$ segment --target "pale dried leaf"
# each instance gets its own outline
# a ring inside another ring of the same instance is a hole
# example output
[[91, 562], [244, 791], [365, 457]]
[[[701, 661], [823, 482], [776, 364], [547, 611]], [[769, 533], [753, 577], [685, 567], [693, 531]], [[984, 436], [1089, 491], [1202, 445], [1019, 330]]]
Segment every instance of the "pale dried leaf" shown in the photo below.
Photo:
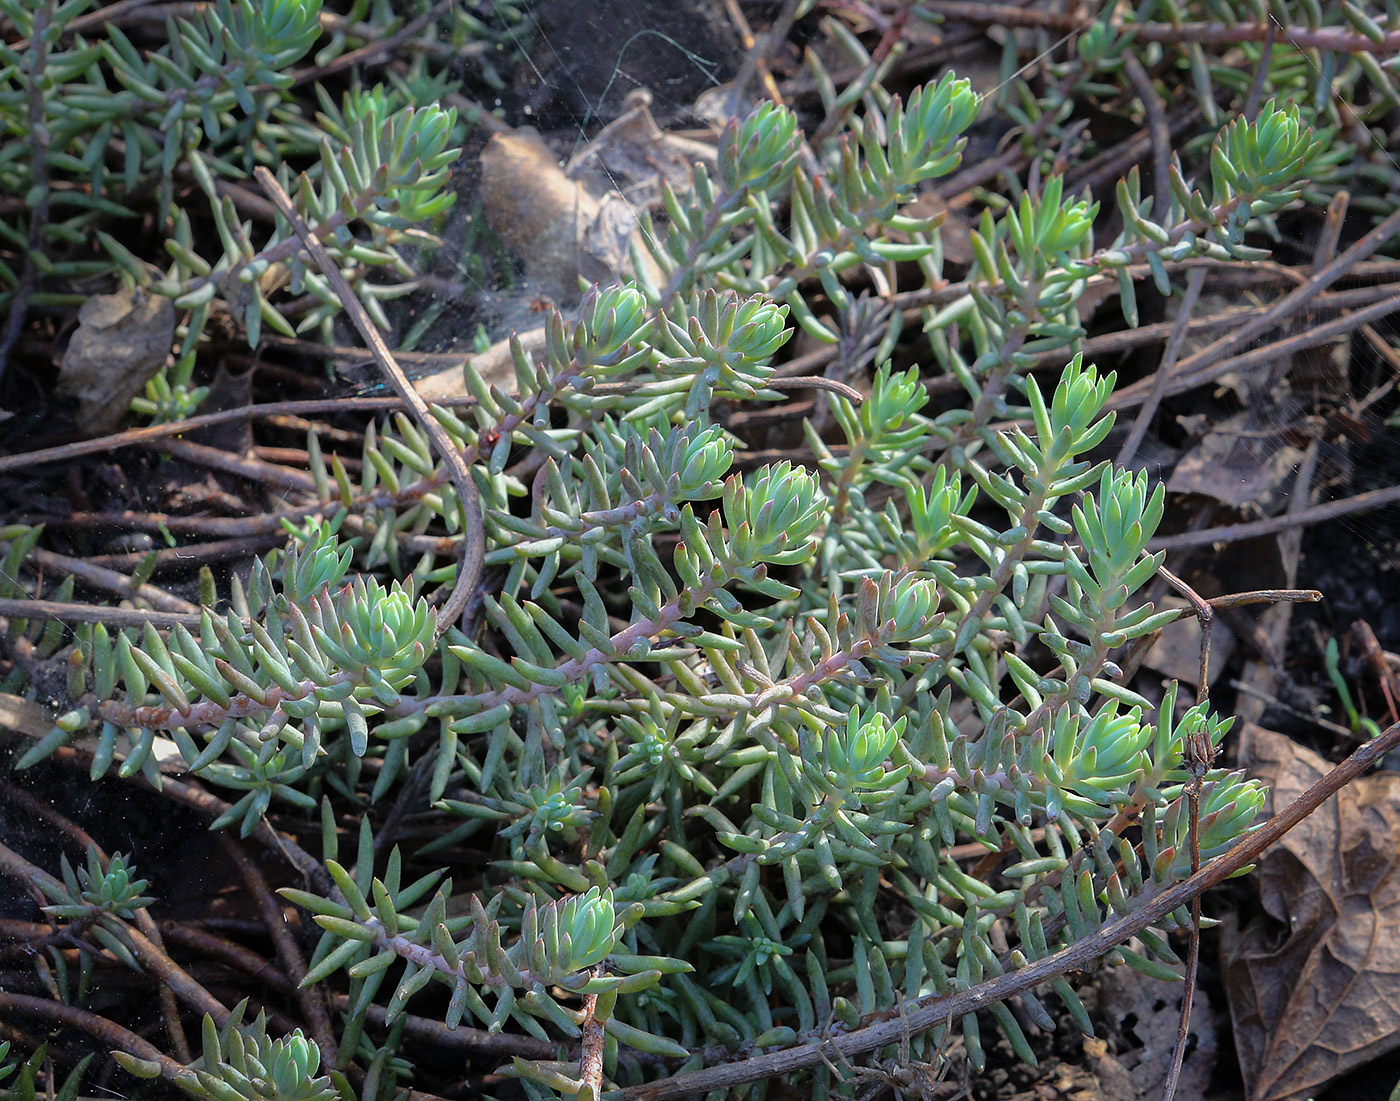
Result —
[[[532, 128], [495, 134], [482, 154], [482, 205], [488, 224], [523, 262], [528, 292], [561, 305], [578, 300], [580, 280], [607, 285], [630, 275], [629, 245], [639, 231], [640, 208], [649, 204], [649, 191], [659, 192], [659, 179], [679, 170], [673, 155], [668, 157], [665, 173], [658, 166], [625, 194], [602, 185], [595, 191], [560, 168], [553, 152]], [[581, 165], [599, 165], [622, 149], [633, 159], [642, 160], [646, 154], [618, 144], [618, 133], [602, 144], [597, 160], [584, 160]], [[643, 107], [644, 127], [659, 133]], [[583, 157], [599, 147], [596, 140], [578, 156]], [[633, 164], [626, 176], [629, 180], [641, 166]], [[649, 270], [652, 279], [658, 279], [659, 271]]]
[[[1177, 680], [1195, 687], [1200, 678], [1200, 655], [1201, 629], [1199, 619], [1191, 615], [1165, 628], [1149, 650], [1142, 664], [1160, 673], [1168, 680]], [[1212, 625], [1210, 662], [1208, 673], [1213, 686], [1235, 650], [1235, 637], [1228, 627], [1217, 619]], [[1158, 605], [1163, 610], [1188, 608], [1188, 602], [1182, 597], [1167, 596]]]
[[62, 362], [58, 386], [59, 394], [77, 399], [79, 424], [90, 435], [105, 434], [117, 428], [129, 405], [166, 361], [174, 339], [175, 307], [169, 298], [124, 288], [111, 295], [93, 296], [79, 310], [79, 325], [70, 342]]
[[568, 177], [559, 166], [554, 154], [533, 129], [526, 128], [494, 135], [481, 155], [483, 208], [487, 222], [509, 248], [523, 261], [529, 293], [564, 302], [577, 298], [580, 275], [589, 281], [610, 282], [618, 276], [582, 248], [582, 227], [591, 226], [598, 218], [599, 204], [586, 188]]
[[[514, 360], [511, 348], [511, 339], [507, 338], [494, 344], [484, 352], [464, 357], [484, 382], [508, 393], [517, 390]], [[438, 401], [467, 394], [463, 364], [437, 371], [414, 380], [413, 386], [427, 401]], [[526, 356], [537, 362], [544, 350], [547, 336], [544, 325], [512, 335], [519, 341]]]
[[1249, 507], [1271, 515], [1282, 501], [1285, 485], [1291, 480], [1303, 453], [1275, 438], [1262, 439], [1258, 418], [1250, 414], [1240, 414], [1214, 423], [1210, 432], [1181, 459], [1167, 484], [1169, 492], [1205, 496], [1237, 509]]
[[[713, 148], [662, 132], [651, 117], [645, 97], [637, 97], [623, 116], [611, 123], [562, 170], [554, 154], [534, 130], [527, 128], [495, 134], [482, 154], [482, 205], [487, 222], [523, 263], [527, 298], [517, 308], [505, 302], [500, 310], [530, 356], [542, 349], [545, 332], [543, 324], [523, 324], [519, 318], [536, 316], [531, 298], [548, 299], [569, 317], [579, 296], [580, 280], [606, 285], [633, 275], [631, 247], [640, 232], [640, 211], [658, 205], [663, 182], [679, 192], [689, 186], [696, 162], [714, 163]], [[508, 336], [470, 359], [475, 370], [488, 383], [509, 392], [516, 390], [514, 365]], [[416, 390], [430, 401], [465, 395], [461, 368], [453, 367], [415, 381]], [[658, 267], [640, 250], [652, 282], [665, 282]]]
[[679, 193], [690, 189], [696, 163], [702, 163], [713, 174], [717, 159], [716, 148], [710, 144], [667, 133], [658, 126], [650, 112], [651, 93], [637, 88], [625, 100], [626, 111], [596, 135], [568, 164], [566, 174], [572, 178], [602, 188], [626, 193], [629, 202], [650, 208], [660, 206], [663, 182]]

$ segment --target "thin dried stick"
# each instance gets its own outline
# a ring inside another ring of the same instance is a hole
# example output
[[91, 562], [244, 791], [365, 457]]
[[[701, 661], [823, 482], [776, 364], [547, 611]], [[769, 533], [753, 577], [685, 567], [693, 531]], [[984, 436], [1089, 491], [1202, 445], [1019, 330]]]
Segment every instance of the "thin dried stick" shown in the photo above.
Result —
[[[254, 827], [252, 834], [268, 848], [278, 853], [316, 889], [322, 893], [330, 892], [333, 887], [329, 874], [320, 860], [314, 858], [289, 837], [274, 829], [266, 819], [260, 819]], [[158, 793], [192, 808], [212, 819], [220, 817], [230, 809], [230, 804], [196, 785], [176, 781], [164, 776]], [[139, 783], [145, 780], [139, 773], [131, 778]]]
[[[1086, 188], [1096, 194], [1104, 187], [1114, 187], [1118, 178], [1127, 174], [1134, 166], [1139, 164], [1153, 147], [1153, 139], [1150, 129], [1132, 135], [1117, 145], [1109, 148], [1070, 170], [1065, 179], [1065, 193], [1080, 193]], [[1178, 109], [1167, 118], [1168, 147], [1190, 129], [1201, 121], [1199, 104], [1191, 102]]]
[[1136, 55], [1130, 51], [1123, 54], [1124, 70], [1133, 86], [1144, 109], [1152, 147], [1154, 175], [1153, 192], [1153, 211], [1160, 212], [1168, 210], [1171, 196], [1169, 170], [1171, 151], [1171, 137], [1166, 115], [1161, 99], [1153, 85], [1150, 77]]
[[122, 931], [136, 959], [169, 986], [180, 1000], [200, 1013], [207, 1014], [221, 1027], [227, 1023], [231, 1012], [201, 984], [175, 962], [152, 940], [135, 928], [126, 925]]
[[[1188, 933], [1188, 951], [1183, 980], [1183, 992], [1177, 1036], [1162, 1093], [1162, 1101], [1173, 1101], [1185, 1055], [1199, 964], [1201, 913], [1201, 898], [1198, 894], [1191, 899], [1192, 921]], [[1200, 871], [1199, 810], [1203, 779], [1215, 762], [1217, 750], [1208, 731], [1201, 729], [1187, 736], [1183, 751], [1183, 760], [1189, 779], [1186, 792], [1188, 800], [1188, 829], [1192, 875]], [[1212, 605], [1198, 594], [1193, 588], [1163, 567], [1160, 574], [1190, 602], [1199, 621], [1201, 634], [1199, 679], [1196, 700], [1198, 706], [1206, 703], [1209, 691], [1209, 658], [1214, 617]]]
[[[64, 25], [64, 39], [79, 33], [85, 33], [97, 28], [120, 25], [129, 14], [139, 17], [141, 8], [156, 7], [152, 0], [115, 0], [117, 1], [99, 10], [75, 17]], [[22, 53], [29, 49], [33, 39], [21, 39], [9, 47], [17, 53]], [[175, 5], [162, 4], [155, 14], [162, 24]]]
[[259, 554], [281, 544], [285, 539], [285, 532], [269, 531], [254, 535], [164, 548], [158, 550], [136, 551], [118, 554], [92, 555], [82, 560], [90, 564], [116, 570], [135, 570], [142, 567], [150, 566], [152, 576], [168, 570], [189, 570], [196, 566], [233, 559], [242, 559]]
[[767, 57], [777, 45], [784, 42], [797, 14], [798, 0], [785, 0], [784, 6], [761, 41], [754, 38], [751, 32], [744, 44], [746, 48], [745, 58], [732, 84], [727, 103], [727, 114], [734, 117], [742, 114], [743, 99], [748, 82], [756, 72], [762, 74], [765, 90], [775, 103], [782, 103], [783, 99], [768, 70]]
[[135, 584], [130, 576], [102, 567], [89, 564], [85, 560], [59, 554], [36, 547], [24, 561], [25, 568], [32, 571], [37, 567], [52, 570], [60, 575], [71, 574], [78, 582], [123, 598], [135, 597], [146, 601], [161, 612], [192, 614], [198, 617], [199, 607], [150, 584]]
[[1312, 268], [1321, 269], [1334, 258], [1339, 242], [1350, 200], [1350, 193], [1345, 190], [1339, 190], [1329, 203], [1318, 239], [1314, 247]]
[[142, 627], [148, 623], [158, 629], [171, 629], [178, 625], [198, 629], [202, 616], [197, 612], [186, 613], [150, 611], [55, 601], [0, 598], [0, 617], [51, 620], [86, 623], [103, 623], [123, 627]]
[[31, 863], [22, 856], [0, 843], [0, 873], [18, 880], [24, 885], [33, 901], [40, 907], [50, 903], [42, 887], [46, 886], [53, 891], [61, 891], [64, 887], [58, 879]]
[[1120, 451], [1117, 462], [1122, 466], [1128, 466], [1136, 455], [1164, 395], [1189, 328], [1192, 314], [1206, 275], [1205, 269], [1194, 269], [1188, 277], [1187, 284], [1150, 392], [1140, 408], [1128, 437]]
[[[29, 889], [42, 912], [45, 902], [44, 885], [52, 892], [62, 888], [56, 879], [5, 846], [0, 845], [0, 871], [18, 879]], [[172, 1046], [182, 1060], [189, 1061], [189, 1049], [175, 1001], [175, 988], [167, 978], [164, 970], [153, 967], [159, 979], [159, 992], [162, 1014]], [[65, 940], [80, 950], [91, 950], [79, 938], [96, 920], [96, 914], [91, 913], [62, 927], [45, 927], [49, 932], [44, 940], [51, 943]], [[41, 947], [33, 938], [27, 938], [26, 951], [30, 955]], [[154, 932], [154, 924], [149, 914], [142, 910], [137, 915]], [[105, 868], [107, 857], [93, 844]], [[134, 937], [142, 936], [124, 925], [122, 930]], [[155, 949], [154, 944], [142, 937], [142, 942]]]
[[388, 380], [413, 413], [445, 462], [459, 496], [464, 534], [462, 555], [452, 593], [438, 614], [437, 631], [439, 636], [461, 618], [479, 582], [485, 553], [484, 526], [479, 495], [470, 470], [445, 430], [403, 373], [374, 323], [340, 272], [339, 267], [294, 208], [290, 199], [270, 171], [258, 165], [255, 175], [261, 187], [293, 228], [316, 265], [334, 291]]
[[[403, 1013], [397, 1020], [403, 1022], [405, 1035], [458, 1051], [476, 1052], [499, 1057], [518, 1055], [524, 1058], [553, 1060], [561, 1057], [561, 1044], [524, 1035], [491, 1032], [463, 1025], [451, 1030], [440, 1020]], [[273, 963], [256, 952], [197, 925], [165, 919], [158, 924], [166, 940], [198, 951], [227, 964], [287, 995], [295, 994], [296, 984]], [[32, 923], [0, 922], [0, 936], [21, 936], [30, 938], [44, 934], [50, 928]], [[367, 1022], [378, 1027], [385, 1024], [386, 1008], [372, 1004], [366, 1014]], [[352, 1002], [346, 994], [331, 994], [328, 1000], [337, 1011], [348, 1013]]]
[[1211, 603], [1201, 596], [1188, 584], [1165, 567], [1160, 567], [1159, 574], [1191, 604], [1191, 613], [1197, 617], [1201, 627], [1201, 637], [1199, 659], [1199, 677], [1196, 695], [1196, 704], [1203, 704], [1207, 701], [1209, 688], [1208, 676], [1209, 672], [1210, 638], [1213, 621], [1213, 608]]
[[249, 948], [227, 939], [212, 931], [201, 926], [171, 919], [160, 919], [157, 923], [164, 941], [198, 952], [238, 970], [283, 995], [294, 995], [297, 985], [277, 968], [275, 963]]
[[[249, 405], [200, 415], [181, 420], [135, 428], [89, 440], [75, 441], [54, 447], [0, 457], [0, 472], [16, 469], [26, 470], [39, 465], [72, 459], [91, 454], [105, 454], [117, 448], [190, 433], [208, 427], [260, 417], [355, 411], [390, 411], [403, 408], [407, 403], [399, 397], [342, 396], [335, 398], [296, 400]], [[475, 398], [441, 399], [436, 404], [451, 408], [476, 405]]]
[[186, 1072], [185, 1068], [138, 1035], [100, 1016], [72, 1006], [29, 995], [7, 993], [0, 989], [0, 1011], [40, 1017], [83, 1031], [101, 1041], [106, 1048], [120, 1050], [160, 1066], [160, 1076], [169, 1081]]
[[1210, 598], [1206, 602], [1211, 608], [1236, 608], [1259, 603], [1295, 603], [1316, 602], [1323, 599], [1323, 593], [1313, 589], [1273, 589], [1269, 590], [1254, 590]]
[[0, 791], [8, 805], [24, 807], [25, 812], [53, 826], [64, 836], [70, 839], [79, 854], [85, 855], [89, 847], [96, 851], [100, 861], [106, 866], [107, 856], [88, 832], [59, 812], [55, 807], [35, 797], [27, 791], [7, 783], [0, 783]]
[[158, 442], [143, 445], [159, 452], [213, 469], [236, 475], [249, 480], [298, 492], [316, 493], [316, 481], [310, 473], [262, 461], [221, 449], [184, 440], [168, 439]]
[[783, 391], [811, 389], [825, 391], [837, 394], [858, 405], [864, 401], [864, 395], [858, 390], [840, 381], [822, 376], [790, 376], [769, 378], [764, 384], [765, 388]]
[[1159, 536], [1150, 541], [1148, 550], [1174, 550], [1228, 543], [1328, 521], [1357, 512], [1373, 510], [1400, 502], [1400, 485], [1370, 491], [1270, 518], [1165, 536]]
[[[1292, 271], [1285, 265], [1269, 261], [1224, 261], [1204, 256], [1178, 261], [1165, 261], [1164, 265], [1169, 274], [1180, 274], [1201, 266], [1233, 277], [1231, 286], [1256, 285]], [[954, 283], [945, 282], [895, 294], [889, 300], [892, 307], [916, 312], [906, 315], [913, 319], [921, 308], [947, 306], [968, 296], [970, 284], [966, 281]], [[1395, 281], [1400, 263], [1382, 260], [1357, 263], [1343, 278], [1354, 281], [1367, 280], [1367, 286], [1354, 287], [1348, 292], [1367, 302], [1372, 302], [1393, 294], [1395, 288], [1382, 285]], [[1118, 278], [1116, 274], [1091, 275], [1085, 282], [1086, 291], [1116, 289]], [[1144, 281], [1153, 275], [1148, 263], [1133, 263], [1122, 269], [1135, 281]], [[1003, 283], [987, 284], [984, 289], [991, 291], [1001, 288]], [[1240, 314], [1252, 316], [1254, 311], [1248, 309]]]
[[[275, 509], [253, 517], [175, 517], [165, 514], [128, 511], [105, 513], [73, 512], [66, 515], [20, 514], [14, 522], [74, 528], [116, 528], [157, 533], [223, 535], [231, 538], [160, 550], [157, 568], [166, 562], [167, 552], [177, 560], [185, 551], [194, 556], [204, 555], [203, 561], [234, 552], [237, 540], [247, 540], [247, 547], [256, 547], [257, 540], [284, 535], [281, 519], [291, 521], [326, 508], [325, 502], [319, 500], [312, 504]], [[459, 540], [449, 536], [413, 535], [395, 532], [400, 545], [415, 551], [449, 555], [458, 549]], [[116, 562], [144, 560], [146, 552], [134, 552], [130, 555], [95, 556], [85, 560], [113, 567]], [[345, 520], [346, 528], [358, 535], [366, 526], [363, 517], [347, 513]], [[421, 496], [422, 484], [406, 487], [398, 499], [411, 501]], [[395, 498], [391, 495], [386, 499], [373, 495], [359, 500], [369, 509], [380, 503], [392, 504]]]
[[[323, 864], [304, 850], [291, 838], [274, 829], [265, 819], [260, 819], [254, 827], [251, 835], [284, 858], [313, 890], [323, 894], [333, 894], [335, 890], [333, 883]], [[229, 811], [230, 804], [192, 783], [184, 783], [165, 776], [159, 788], [154, 788], [141, 772], [125, 779], [192, 808], [210, 819], [217, 819]], [[61, 746], [51, 755], [53, 759], [71, 767], [86, 769], [91, 765], [92, 753], [69, 746]], [[24, 734], [37, 738], [43, 734], [22, 730]]]
[[301, 983], [306, 974], [306, 964], [301, 952], [287, 927], [282, 908], [272, 893], [258, 867], [228, 833], [219, 833], [219, 845], [235, 864], [244, 883], [253, 897], [285, 971], [295, 985], [296, 998], [327, 1066], [337, 1065], [338, 1049], [321, 989], [303, 987]]
[[[1267, 610], [1260, 618], [1260, 626], [1265, 632], [1270, 648], [1263, 661], [1247, 663], [1243, 681], [1252, 689], [1265, 694], [1272, 692], [1280, 672], [1279, 661], [1274, 658], [1281, 654], [1292, 616], [1292, 607], [1286, 604]], [[1289, 497], [1288, 513], [1295, 514], [1307, 509], [1312, 496], [1312, 484], [1320, 453], [1320, 440], [1314, 437], [1305, 451]], [[1277, 541], [1284, 566], [1284, 584], [1293, 585], [1296, 580], [1304, 528], [1298, 527], [1285, 532]], [[1264, 711], [1259, 695], [1236, 702], [1235, 713], [1244, 722], [1257, 721]]]
[[[1184, 362], [1178, 374], [1167, 387], [1167, 395], [1174, 395], [1199, 387], [1232, 372], [1243, 372], [1262, 365], [1271, 365], [1299, 351], [1320, 345], [1358, 329], [1365, 332], [1370, 322], [1400, 311], [1400, 296], [1394, 287], [1381, 288], [1383, 297], [1369, 306], [1305, 329], [1288, 337], [1259, 346], [1251, 350], [1187, 372]], [[1117, 409], [1132, 407], [1143, 400], [1145, 387], [1136, 383], [1119, 391], [1107, 401], [1106, 408]]]
[[[914, 7], [914, 0], [897, 0], [895, 12], [884, 29], [880, 39], [856, 78], [847, 85], [842, 95], [847, 99], [843, 106], [825, 117], [808, 140], [811, 148], [816, 148], [837, 133], [846, 122], [855, 106], [882, 74], [882, 69], [887, 63], [895, 47], [900, 44]], [[860, 95], [852, 95], [857, 87], [861, 88]]]
[[[746, 54], [754, 58], [754, 68], [759, 74], [765, 93], [772, 102], [780, 105], [785, 104], [785, 100], [773, 77], [765, 59], [760, 54], [758, 42], [744, 13], [737, 0], [723, 0], [725, 11], [734, 27], [739, 33], [740, 43]], [[742, 88], [736, 84], [734, 95], [742, 94]], [[731, 99], [731, 114], [737, 105]]]
[[[1373, 229], [1331, 262], [1313, 273], [1299, 286], [1264, 309], [1253, 314], [1246, 323], [1180, 362], [1178, 376], [1171, 389], [1173, 393], [1199, 385], [1219, 375], [1223, 363], [1235, 370], [1251, 365], [1253, 357], [1248, 354], [1227, 358], [1236, 349], [1294, 314], [1392, 238], [1400, 229], [1400, 209], [1397, 209]], [[1400, 308], [1400, 300], [1392, 299], [1375, 304], [1379, 317]], [[1355, 319], [1368, 311], [1360, 311], [1351, 318], [1341, 320], [1354, 322], [1342, 327], [1336, 335], [1356, 327]], [[1321, 342], [1313, 339], [1326, 325], [1306, 334], [1310, 339], [1303, 347]], [[1133, 386], [1114, 396], [1119, 401], [1140, 386]], [[1273, 350], [1268, 361], [1277, 359], [1277, 350]]]
[[167, 513], [130, 510], [116, 510], [104, 512], [74, 511], [62, 514], [38, 512], [18, 513], [13, 522], [27, 524], [43, 524], [49, 528], [86, 529], [104, 530], [113, 528], [124, 531], [181, 534], [225, 538], [245, 538], [252, 535], [264, 535], [282, 530], [276, 511], [250, 516], [178, 516]]
[[295, 71], [292, 75], [292, 88], [300, 85], [361, 64], [368, 64], [386, 54], [393, 54], [403, 42], [407, 41], [453, 7], [457, 0], [440, 0], [429, 11], [408, 22], [397, 31], [357, 49], [346, 53], [324, 66], [311, 65]]

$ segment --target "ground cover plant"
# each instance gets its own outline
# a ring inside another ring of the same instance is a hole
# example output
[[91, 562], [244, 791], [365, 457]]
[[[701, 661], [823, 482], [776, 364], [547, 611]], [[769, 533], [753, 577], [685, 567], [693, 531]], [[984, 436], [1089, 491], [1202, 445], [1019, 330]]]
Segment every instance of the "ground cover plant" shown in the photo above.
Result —
[[[1171, 513], [1161, 463], [1140, 458], [1200, 397], [1286, 355], [1354, 339], [1383, 367], [1396, 359], [1379, 321], [1394, 309], [1393, 50], [1400, 14], [1355, 6], [1123, 3], [1063, 10], [938, 3], [775, 5], [761, 34], [730, 10], [740, 64], [690, 112], [724, 117], [705, 142], [661, 130], [638, 98], [561, 173], [550, 147], [507, 127], [549, 108], [510, 72], [559, 47], [549, 5], [233, 3], [167, 11], [0, 0], [1, 380], [18, 441], [4, 457], [1, 876], [15, 891], [0, 913], [0, 1089], [76, 1097], [90, 1079], [130, 1097], [258, 1098], [1010, 1095], [1009, 1061], [1036, 1065], [1059, 1036], [1105, 1031], [1096, 967], [1195, 988], [1204, 890], [1270, 860], [1268, 848], [1400, 742], [1352, 691], [1335, 639], [1325, 663], [1357, 752], [1305, 791], [1284, 761], [1249, 775], [1228, 737], [1252, 696], [1213, 706], [1206, 658], [1164, 678], [1163, 637], [1272, 602], [1246, 686], [1277, 687], [1287, 602], [1315, 600], [1296, 564], [1202, 596], [1166, 553], [1235, 536]], [[1388, 1048], [1386, 1021], [1325, 1067], [1332, 1023], [1241, 995], [1268, 956], [1251, 948], [1232, 980], [1242, 1091], [1251, 1098], [1300, 1096]], [[353, 358], [382, 370], [395, 396], [259, 401], [259, 385], [325, 387], [325, 367]], [[1295, 427], [1311, 448], [1386, 408], [1386, 383]], [[1130, 1088], [1175, 1092], [1186, 1023]], [[529, 201], [502, 211], [500, 165], [537, 149]], [[448, 366], [458, 390], [427, 403], [398, 361]], [[1217, 304], [1229, 286], [1265, 290], [1290, 289], [1242, 309]], [[1387, 692], [1393, 678], [1382, 643], [1356, 635]], [[1303, 1036], [1287, 1053], [1259, 1039]]]

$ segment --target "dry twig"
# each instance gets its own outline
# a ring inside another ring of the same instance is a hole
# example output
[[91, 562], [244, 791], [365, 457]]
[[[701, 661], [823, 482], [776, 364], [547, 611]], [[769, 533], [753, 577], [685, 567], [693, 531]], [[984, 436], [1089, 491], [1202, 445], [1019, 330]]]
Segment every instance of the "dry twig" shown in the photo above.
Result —
[[443, 427], [432, 414], [426, 403], [409, 382], [371, 319], [340, 272], [338, 266], [292, 205], [290, 198], [267, 169], [259, 165], [255, 173], [259, 183], [294, 229], [313, 260], [334, 291], [382, 370], [400, 397], [416, 416], [421, 426], [443, 459], [459, 496], [465, 535], [462, 546], [462, 556], [451, 596], [439, 612], [437, 629], [440, 636], [461, 617], [480, 580], [485, 550], [482, 512], [478, 492], [470, 470]]

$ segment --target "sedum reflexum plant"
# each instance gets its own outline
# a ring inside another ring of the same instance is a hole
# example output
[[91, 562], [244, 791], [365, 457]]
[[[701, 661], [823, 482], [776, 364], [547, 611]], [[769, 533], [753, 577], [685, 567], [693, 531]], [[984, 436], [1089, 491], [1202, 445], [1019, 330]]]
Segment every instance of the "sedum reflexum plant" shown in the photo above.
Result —
[[[208, 578], [198, 621], [163, 632], [87, 625], [36, 639], [37, 653], [66, 659], [71, 707], [21, 761], [29, 766], [80, 735], [93, 736], [93, 776], [114, 766], [159, 786], [158, 739], [228, 803], [215, 825], [250, 835], [277, 815], [323, 814], [326, 874], [284, 891], [322, 930], [306, 980], [346, 990], [338, 1065], [319, 1078], [317, 1049], [301, 1037], [207, 1028], [202, 1064], [177, 1081], [195, 1097], [343, 1097], [372, 1007], [392, 1027], [408, 1012], [558, 1044], [557, 1059], [514, 1057], [507, 1066], [530, 1096], [585, 1095], [837, 1037], [1040, 960], [1143, 906], [1191, 873], [1184, 746], [1224, 738], [1230, 720], [1133, 691], [1121, 666], [1126, 648], [1177, 619], [1143, 595], [1164, 559], [1147, 549], [1163, 517], [1163, 487], [1103, 459], [1115, 379], [1076, 354], [1087, 287], [1110, 281], [1133, 321], [1136, 279], [1151, 277], [1169, 294], [1174, 263], [1253, 257], [1245, 231], [1289, 205], [1330, 153], [1295, 108], [1271, 104], [1217, 134], [1203, 185], [1172, 164], [1167, 207], [1154, 209], [1131, 174], [1116, 193], [1123, 231], [1105, 247], [1095, 241], [1096, 204], [1049, 176], [977, 225], [967, 280], [944, 279], [939, 220], [905, 212], [917, 186], [954, 171], [979, 99], [952, 75], [908, 97], [823, 95], [839, 126], [813, 150], [788, 109], [765, 104], [724, 131], [715, 173], [666, 198], [666, 224], [648, 226], [637, 282], [592, 290], [573, 320], [552, 314], [538, 359], [516, 342], [511, 393], [466, 370], [474, 406], [432, 411], [473, 473], [483, 512], [470, 514], [420, 428], [404, 416], [368, 431], [357, 476], [313, 434], [307, 445], [316, 492], [282, 511], [293, 540], [219, 595]], [[360, 182], [398, 180], [400, 205], [371, 226], [440, 209], [393, 167], [405, 156], [432, 182], [452, 123], [424, 107], [389, 116], [366, 98], [337, 123], [347, 142], [299, 196], [329, 227]], [[807, 424], [812, 463], [750, 461], [724, 407], [784, 399], [776, 358], [797, 327], [828, 344], [864, 398], [829, 397], [835, 433]], [[1062, 974], [1011, 1009], [997, 1000], [910, 1039], [921, 1061], [957, 1049], [980, 1070], [988, 1023], [1033, 1062], [1026, 1026], [1093, 1025]], [[435, 834], [416, 857], [480, 849], [488, 859], [466, 889], [434, 872], [406, 882], [398, 848], [376, 865], [375, 820], [391, 795], [430, 815]], [[1203, 860], [1248, 832], [1264, 800], [1259, 784], [1220, 768], [1205, 775], [1197, 834]], [[892, 364], [903, 316], [855, 295], [840, 277], [863, 269], [892, 296], [913, 264], [921, 277], [922, 369]], [[457, 545], [479, 529], [485, 542], [483, 579], [462, 622], [438, 635], [433, 604], [457, 578]], [[1180, 910], [1115, 952], [1148, 975], [1176, 977], [1169, 933], [1190, 918]], [[235, 237], [219, 267], [184, 262], [202, 293], [225, 276], [256, 286], [275, 262]], [[851, 1092], [840, 1067], [810, 1062], [796, 1072], [813, 1097]], [[955, 380], [967, 400], [934, 412], [922, 379], [933, 372]], [[361, 822], [355, 860], [340, 860], [334, 818], [347, 810]], [[313, 286], [286, 234], [274, 260]], [[11, 529], [9, 559], [17, 564], [38, 535]], [[1063, 355], [1058, 380], [1029, 373], [1044, 354]], [[116, 895], [99, 923], [125, 920]], [[834, 307], [818, 317], [813, 280]]]
[[[23, 49], [0, 40], [0, 135], [14, 138], [0, 159], [0, 193], [24, 197], [25, 217], [0, 220], [0, 241], [27, 259], [20, 268], [0, 261], [0, 307], [68, 305], [89, 295], [80, 291], [84, 282], [118, 273], [127, 284], [172, 300], [180, 316], [174, 362], [137, 399], [137, 411], [169, 419], [190, 414], [207, 391], [194, 385], [196, 359], [211, 316], [224, 315], [256, 346], [264, 325], [289, 337], [312, 329], [329, 338], [330, 323], [343, 307], [319, 272], [308, 271], [286, 221], [255, 226], [248, 188], [257, 163], [270, 166], [294, 194], [297, 210], [335, 255], [360, 300], [381, 325], [387, 323], [383, 302], [413, 292], [423, 252], [439, 244], [433, 233], [454, 197], [446, 190], [447, 168], [459, 155], [456, 112], [438, 105], [445, 87], [421, 76], [353, 91], [339, 104], [317, 87], [322, 109], [312, 121], [304, 117], [296, 100], [292, 67], [306, 60], [321, 35], [324, 14], [342, 28], [315, 59], [325, 65], [353, 45], [342, 29], [349, 22], [322, 12], [321, 0], [220, 0], [166, 26], [166, 42], [151, 50], [139, 47], [115, 22], [103, 24], [92, 41], [70, 30], [91, 0], [0, 4]], [[138, 254], [129, 226], [146, 212], [147, 193], [154, 190], [158, 246], [164, 253], [155, 264]], [[207, 217], [213, 224], [213, 241], [196, 238], [195, 223]]]

